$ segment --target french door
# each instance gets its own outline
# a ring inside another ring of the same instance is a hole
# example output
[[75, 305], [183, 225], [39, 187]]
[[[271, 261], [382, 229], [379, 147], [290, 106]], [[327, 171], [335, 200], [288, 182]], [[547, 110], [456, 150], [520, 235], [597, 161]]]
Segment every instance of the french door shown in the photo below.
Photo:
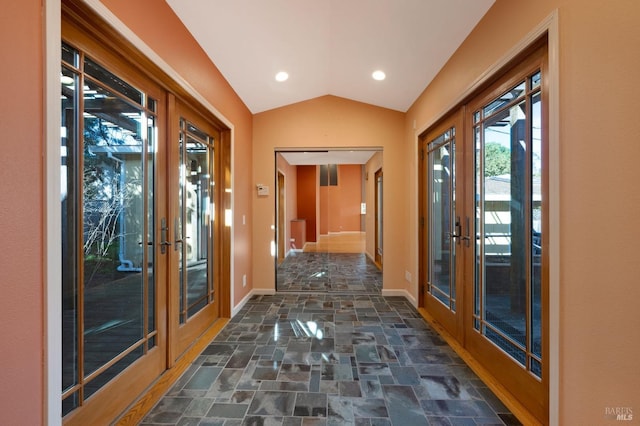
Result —
[[220, 171], [218, 158], [222, 150], [220, 131], [199, 114], [173, 96], [169, 95], [169, 115], [171, 119], [169, 148], [169, 214], [164, 233], [169, 239], [169, 332], [170, 344], [168, 361], [170, 365], [219, 317], [219, 288], [221, 280], [222, 259], [220, 255], [222, 251], [221, 229], [224, 225], [224, 210], [221, 202], [215, 202], [221, 198], [220, 190], [224, 192], [224, 176]]
[[75, 6], [65, 2], [63, 6], [60, 80], [61, 100], [61, 173], [62, 329], [62, 379], [61, 400], [63, 420], [66, 425], [103, 424], [121, 413], [173, 364], [220, 315], [229, 315], [230, 283], [231, 171], [229, 130], [210, 116], [205, 118], [143, 72], [102, 39], [91, 38], [102, 30], [85, 21]]
[[[166, 317], [162, 306], [166, 303], [166, 249], [159, 226], [165, 216], [164, 131], [158, 124], [166, 113], [165, 92], [142, 77], [111, 55], [77, 38], [79, 47], [63, 41], [61, 53], [61, 144], [62, 290], [62, 411], [66, 424], [98, 424], [135, 398], [166, 369]], [[73, 28], [64, 23], [63, 34], [73, 36]], [[90, 46], [94, 57], [79, 46]]]
[[465, 186], [462, 180], [464, 168], [464, 144], [462, 124], [462, 109], [425, 134], [421, 142], [422, 171], [422, 209], [426, 214], [424, 228], [424, 246], [422, 251], [423, 277], [423, 305], [452, 335], [461, 340], [463, 336], [462, 323], [463, 292], [462, 287], [465, 257], [462, 248], [469, 247], [469, 220], [464, 211], [464, 192]]
[[422, 135], [420, 148], [424, 156], [421, 172], [421, 207], [424, 224], [421, 235], [421, 278], [422, 302], [426, 310], [438, 321], [524, 406], [544, 424], [548, 416], [547, 317], [548, 296], [547, 285], [547, 168], [546, 99], [545, 84], [546, 48], [540, 48], [459, 109]]

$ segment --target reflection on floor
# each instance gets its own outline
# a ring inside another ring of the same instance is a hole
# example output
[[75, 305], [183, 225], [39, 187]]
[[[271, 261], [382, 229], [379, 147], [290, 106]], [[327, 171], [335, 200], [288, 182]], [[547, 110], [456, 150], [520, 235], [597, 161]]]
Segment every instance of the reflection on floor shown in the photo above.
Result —
[[140, 424], [147, 425], [363, 425], [506, 425], [519, 424], [515, 418], [423, 319], [405, 298], [355, 294], [310, 294], [279, 293], [273, 296], [254, 296], [237, 314]]
[[371, 294], [380, 294], [382, 285], [382, 273], [365, 254], [345, 253], [291, 252], [277, 268], [277, 291], [297, 291], [354, 293]]

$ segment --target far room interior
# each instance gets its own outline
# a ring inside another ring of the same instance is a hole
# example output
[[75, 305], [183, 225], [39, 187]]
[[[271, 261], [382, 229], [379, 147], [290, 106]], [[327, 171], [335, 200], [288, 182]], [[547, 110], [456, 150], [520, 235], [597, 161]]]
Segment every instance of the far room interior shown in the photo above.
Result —
[[[328, 273], [330, 263], [341, 262], [343, 268], [355, 268], [359, 265], [382, 273], [382, 237], [383, 229], [382, 206], [382, 174], [383, 152], [380, 148], [356, 149], [330, 149], [275, 150], [276, 174], [274, 178], [276, 190], [275, 200], [276, 234], [276, 290], [317, 291], [373, 291], [379, 293], [381, 289], [367, 285], [357, 288], [349, 288], [345, 281], [333, 282]], [[299, 264], [308, 266], [303, 273]], [[295, 269], [295, 278], [287, 273]], [[295, 288], [291, 288], [291, 281], [296, 281]]]

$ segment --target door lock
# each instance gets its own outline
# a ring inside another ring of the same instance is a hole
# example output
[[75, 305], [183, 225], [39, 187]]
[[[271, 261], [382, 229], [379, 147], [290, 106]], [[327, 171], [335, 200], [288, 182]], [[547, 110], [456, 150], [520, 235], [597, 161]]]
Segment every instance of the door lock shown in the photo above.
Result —
[[465, 246], [468, 247], [470, 246], [470, 239], [471, 241], [470, 234], [470, 219], [467, 215], [466, 220], [466, 227], [465, 225], [466, 230], [465, 235], [461, 237], [462, 241], [466, 242], [465, 243]]
[[166, 218], [162, 218], [161, 221], [161, 240], [160, 244], [161, 254], [165, 254], [166, 252], [166, 247], [172, 245], [172, 243], [168, 241], [168, 235], [169, 229], [166, 223]]

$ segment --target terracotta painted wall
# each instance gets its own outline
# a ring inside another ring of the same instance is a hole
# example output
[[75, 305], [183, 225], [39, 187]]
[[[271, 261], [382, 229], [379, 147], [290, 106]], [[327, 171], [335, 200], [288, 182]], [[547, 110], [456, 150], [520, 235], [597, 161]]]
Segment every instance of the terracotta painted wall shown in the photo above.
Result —
[[0, 358], [2, 365], [0, 372], [0, 424], [43, 424], [44, 396], [44, 355], [43, 332], [45, 298], [44, 294], [43, 231], [44, 210], [43, 141], [43, 56], [43, 7], [40, 0], [26, 0], [4, 4], [0, 20], [0, 56], [5, 59], [0, 86], [4, 99], [0, 104], [0, 132], [3, 152], [0, 158], [0, 232], [4, 245], [0, 261], [2, 298], [0, 296]]
[[[255, 193], [255, 187], [251, 174], [252, 115], [227, 82], [180, 21], [166, 2], [154, 0], [138, 0], [134, 2], [126, 0], [101, 0], [108, 8], [187, 81], [210, 103], [234, 125], [233, 152], [234, 156], [233, 177], [234, 226], [233, 231], [234, 268], [233, 272], [234, 300], [232, 305], [239, 303], [251, 289], [253, 281], [251, 262], [252, 254], [251, 244], [252, 222], [252, 197]], [[242, 277], [247, 274], [247, 286], [242, 288]], [[269, 179], [262, 182], [273, 182], [273, 174]]]
[[305, 165], [297, 166], [298, 188], [297, 198], [298, 200], [297, 213], [297, 217], [306, 220], [306, 242], [317, 242], [317, 228], [316, 230], [317, 218], [316, 209], [318, 197], [317, 184], [317, 170], [316, 166]]
[[[620, 424], [606, 417], [606, 410], [619, 407], [633, 409], [633, 423], [640, 422], [640, 370], [637, 363], [640, 358], [640, 263], [637, 256], [640, 231], [637, 221], [640, 210], [640, 168], [637, 164], [640, 157], [640, 131], [636, 101], [640, 95], [637, 78], [640, 67], [640, 3], [636, 0], [616, 0], [609, 2], [578, 0], [542, 0], [534, 2], [498, 0], [431, 85], [424, 92], [407, 113], [404, 142], [405, 158], [415, 158], [416, 136], [413, 123], [419, 128], [441, 113], [469, 86], [557, 8], [559, 20], [560, 124], [559, 157], [560, 219], [559, 244], [561, 264], [559, 275], [559, 318], [550, 326], [559, 332], [559, 425]], [[415, 161], [408, 161], [410, 192], [415, 192], [416, 176]], [[406, 219], [407, 224], [416, 223], [416, 200], [412, 198]], [[416, 250], [407, 252], [416, 270]], [[410, 226], [399, 230], [403, 235], [412, 236]]]
[[[314, 99], [254, 115], [254, 149], [253, 154], [254, 178], [259, 181], [272, 180], [274, 175], [273, 165], [257, 160], [273, 155], [275, 148], [298, 147], [380, 147], [384, 149], [385, 169], [385, 183], [398, 188], [406, 188], [406, 176], [402, 160], [403, 150], [402, 137], [404, 125], [404, 113], [377, 107], [332, 96], [324, 96]], [[407, 204], [412, 194], [405, 191], [389, 191], [385, 211], [386, 223], [385, 227], [386, 239], [390, 249], [385, 260], [384, 290], [403, 290], [408, 288], [403, 274], [408, 265], [406, 261], [406, 240], [400, 232]], [[274, 263], [269, 250], [269, 246], [274, 237], [271, 227], [274, 220], [266, 215], [260, 216], [254, 216], [254, 243], [253, 252], [254, 274], [268, 278], [274, 276]], [[254, 211], [272, 211], [273, 200], [254, 197]], [[256, 288], [267, 291], [273, 289], [275, 284], [272, 278], [256, 284]]]

